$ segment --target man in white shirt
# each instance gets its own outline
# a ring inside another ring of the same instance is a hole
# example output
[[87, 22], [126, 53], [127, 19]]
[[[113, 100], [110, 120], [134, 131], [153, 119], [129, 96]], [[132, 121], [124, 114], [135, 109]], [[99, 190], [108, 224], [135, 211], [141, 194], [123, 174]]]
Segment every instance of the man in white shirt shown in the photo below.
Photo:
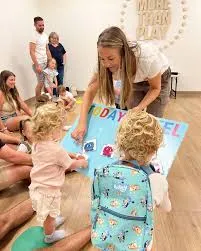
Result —
[[34, 21], [35, 30], [30, 41], [29, 46], [30, 50], [30, 54], [33, 64], [33, 69], [36, 74], [37, 80], [37, 85], [35, 89], [36, 97], [40, 95], [41, 93], [42, 88], [44, 84], [44, 75], [43, 70], [46, 68], [47, 64], [47, 60], [51, 58], [51, 54], [49, 50], [48, 43], [48, 37], [46, 33], [44, 31], [44, 22], [42, 18], [40, 17], [36, 17], [35, 16]]

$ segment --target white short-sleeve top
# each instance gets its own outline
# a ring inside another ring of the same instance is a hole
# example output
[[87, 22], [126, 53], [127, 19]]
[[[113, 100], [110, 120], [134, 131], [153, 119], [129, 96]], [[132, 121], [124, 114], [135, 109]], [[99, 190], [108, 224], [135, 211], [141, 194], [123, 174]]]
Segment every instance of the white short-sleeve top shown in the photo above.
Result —
[[139, 46], [139, 51], [136, 55], [137, 67], [136, 74], [134, 79], [134, 83], [136, 83], [141, 82], [154, 77], [159, 73], [163, 74], [168, 68], [169, 67], [169, 63], [167, 58], [157, 47], [152, 44], [144, 42], [140, 41], [142, 42], [137, 42]]

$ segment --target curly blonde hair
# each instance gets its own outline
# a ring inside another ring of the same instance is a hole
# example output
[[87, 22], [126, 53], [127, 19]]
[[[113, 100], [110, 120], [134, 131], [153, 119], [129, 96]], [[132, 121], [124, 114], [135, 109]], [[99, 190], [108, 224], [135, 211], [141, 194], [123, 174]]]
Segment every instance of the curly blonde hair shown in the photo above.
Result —
[[131, 159], [135, 160], [139, 163], [148, 163], [150, 159], [150, 156], [154, 154], [159, 148], [163, 140], [163, 130], [156, 118], [152, 115], [144, 111], [136, 112], [129, 110], [119, 126], [116, 139], [117, 149], [122, 153], [129, 156]]
[[36, 142], [48, 139], [52, 135], [53, 131], [59, 128], [62, 128], [65, 118], [65, 111], [63, 105], [59, 103], [49, 103], [37, 108], [35, 113], [31, 120], [32, 131], [33, 141]]

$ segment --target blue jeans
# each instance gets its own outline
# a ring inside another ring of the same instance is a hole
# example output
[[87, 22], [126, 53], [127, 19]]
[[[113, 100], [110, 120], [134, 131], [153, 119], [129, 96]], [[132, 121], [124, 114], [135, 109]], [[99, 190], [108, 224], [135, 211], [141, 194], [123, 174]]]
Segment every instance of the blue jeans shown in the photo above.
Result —
[[[64, 73], [64, 65], [61, 65], [57, 67], [58, 75], [57, 76], [58, 86], [61, 85], [63, 85]], [[53, 90], [53, 95], [56, 95], [57, 97], [57, 92], [55, 87]]]

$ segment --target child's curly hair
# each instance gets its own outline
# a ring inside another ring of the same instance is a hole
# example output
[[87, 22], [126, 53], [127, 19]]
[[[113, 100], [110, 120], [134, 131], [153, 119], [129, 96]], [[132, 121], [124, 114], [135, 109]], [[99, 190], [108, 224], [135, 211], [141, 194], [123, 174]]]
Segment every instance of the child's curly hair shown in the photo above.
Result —
[[152, 115], [144, 111], [136, 112], [129, 110], [122, 121], [118, 129], [116, 140], [117, 142], [117, 147], [119, 151], [129, 155], [132, 159], [137, 161], [139, 163], [148, 163], [150, 155], [155, 153], [159, 148], [163, 140], [163, 130], [156, 118]]
[[63, 106], [59, 103], [49, 103], [37, 108], [37, 109], [34, 115], [31, 120], [32, 130], [33, 141], [35, 141], [35, 142], [47, 139], [52, 134], [55, 129], [62, 128], [65, 118], [65, 111]]

